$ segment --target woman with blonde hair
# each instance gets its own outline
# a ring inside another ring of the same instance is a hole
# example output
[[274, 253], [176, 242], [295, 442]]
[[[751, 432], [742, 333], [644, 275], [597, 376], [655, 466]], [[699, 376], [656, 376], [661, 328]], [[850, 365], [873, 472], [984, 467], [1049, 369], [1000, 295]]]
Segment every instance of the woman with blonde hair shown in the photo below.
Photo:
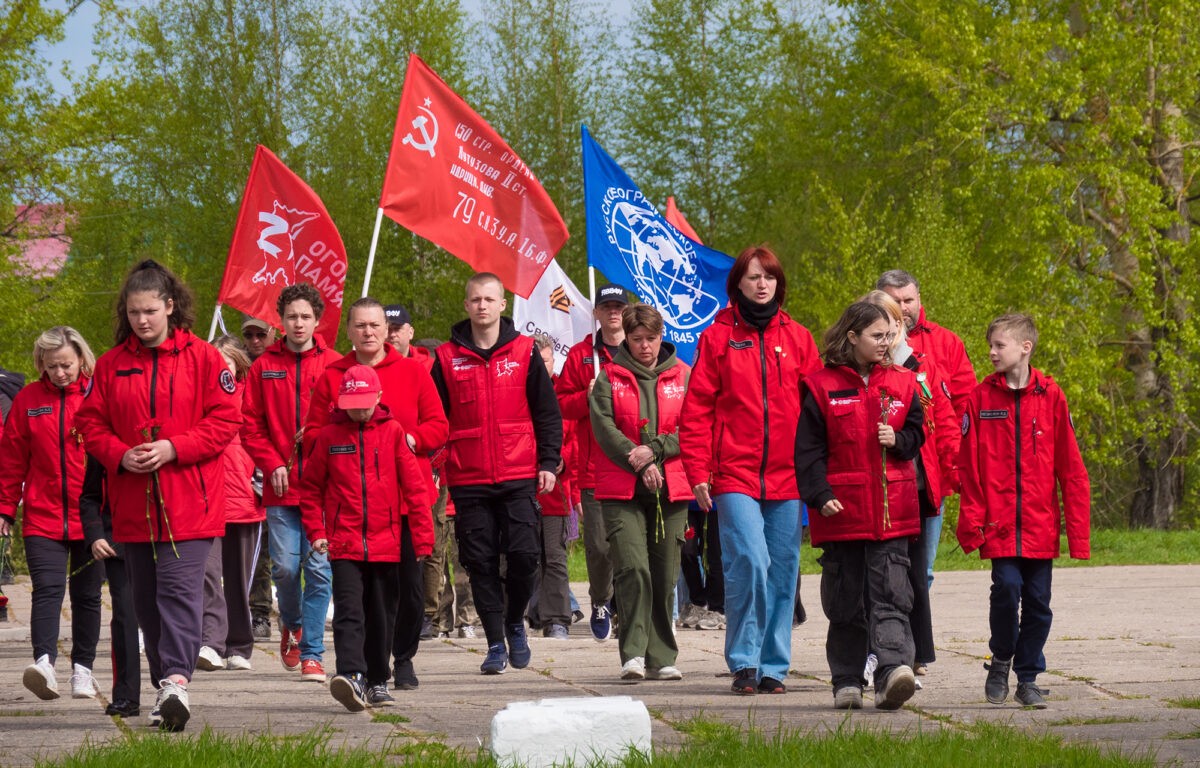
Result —
[[10, 536], [19, 504], [22, 508], [25, 551], [33, 587], [30, 628], [35, 662], [24, 670], [23, 684], [41, 700], [59, 698], [55, 668], [63, 592], [69, 588], [72, 616], [71, 686], [73, 698], [93, 698], [97, 692], [92, 670], [99, 633], [103, 571], [90, 560], [78, 506], [87, 460], [75, 417], [88, 391], [96, 359], [84, 338], [73, 327], [57, 326], [40, 334], [33, 347], [33, 361], [40, 378], [17, 393], [0, 442], [0, 536]]

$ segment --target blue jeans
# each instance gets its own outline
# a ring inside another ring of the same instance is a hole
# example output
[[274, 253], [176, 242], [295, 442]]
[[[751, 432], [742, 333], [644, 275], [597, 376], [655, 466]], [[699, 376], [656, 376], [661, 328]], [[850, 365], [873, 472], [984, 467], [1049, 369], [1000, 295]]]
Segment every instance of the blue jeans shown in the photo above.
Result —
[[1053, 560], [1014, 557], [992, 559], [992, 582], [989, 619], [991, 632], [990, 649], [994, 658], [1002, 660], [1011, 658], [1018, 682], [1034, 682], [1038, 674], [1045, 671], [1044, 646], [1050, 632], [1053, 613], [1050, 608]]
[[922, 519], [922, 531], [924, 539], [927, 588], [931, 588], [934, 577], [933, 573], [934, 565], [943, 526], [944, 501], [937, 516]]
[[722, 564], [725, 580], [726, 637], [725, 654], [730, 672], [756, 667], [760, 676], [785, 681], [790, 666], [792, 621], [800, 553], [800, 501], [794, 500], [761, 502], [747, 495], [730, 493], [715, 496], [718, 513]]
[[[269, 538], [269, 550], [272, 561], [272, 576], [276, 586], [281, 624], [291, 630], [302, 629], [302, 636], [299, 645], [301, 659], [322, 660], [324, 652], [325, 621], [332, 594], [330, 565], [327, 556], [313, 552], [310, 558], [310, 547], [302, 527], [299, 506], [267, 506], [267, 519]], [[303, 563], [303, 583], [301, 577], [301, 563]]]

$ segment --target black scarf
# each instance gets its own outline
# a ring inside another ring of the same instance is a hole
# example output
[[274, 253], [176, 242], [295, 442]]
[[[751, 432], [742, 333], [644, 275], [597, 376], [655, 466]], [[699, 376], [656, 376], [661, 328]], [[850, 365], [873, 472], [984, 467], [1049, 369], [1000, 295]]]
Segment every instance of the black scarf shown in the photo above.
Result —
[[779, 308], [778, 302], [774, 298], [766, 304], [758, 304], [747, 298], [742, 292], [738, 291], [735, 298], [741, 317], [751, 326], [761, 330], [765, 329], [778, 312]]

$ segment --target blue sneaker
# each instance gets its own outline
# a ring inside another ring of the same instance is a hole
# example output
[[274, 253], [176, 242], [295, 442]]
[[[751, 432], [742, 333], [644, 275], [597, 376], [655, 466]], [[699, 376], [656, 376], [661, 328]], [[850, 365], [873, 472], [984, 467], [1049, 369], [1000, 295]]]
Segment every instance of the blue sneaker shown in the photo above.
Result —
[[508, 653], [505, 644], [501, 642], [489, 645], [487, 655], [480, 668], [483, 675], [496, 675], [503, 674], [506, 670], [508, 663]]
[[506, 636], [508, 640], [508, 660], [515, 669], [522, 669], [528, 666], [531, 660], [531, 652], [527, 638], [524, 622], [506, 626]]
[[603, 642], [611, 638], [612, 628], [611, 608], [606, 604], [597, 607], [593, 605], [590, 621], [590, 627], [595, 640], [599, 642]]

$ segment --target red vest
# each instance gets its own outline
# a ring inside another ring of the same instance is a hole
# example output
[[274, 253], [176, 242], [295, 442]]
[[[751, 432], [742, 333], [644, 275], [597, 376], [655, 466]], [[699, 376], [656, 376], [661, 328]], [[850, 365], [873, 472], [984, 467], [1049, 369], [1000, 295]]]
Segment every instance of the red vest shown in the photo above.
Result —
[[[644, 442], [645, 430], [640, 428], [640, 399], [637, 379], [631, 371], [614, 363], [607, 363], [603, 369], [611, 382], [614, 420], [621, 432], [638, 446]], [[654, 434], [665, 435], [677, 432], [683, 405], [689, 366], [681, 362], [659, 375], [656, 384], [657, 415], [658, 423]], [[602, 451], [597, 451], [595, 461], [596, 499], [628, 500], [634, 497], [638, 478], [626, 462], [615, 463]], [[687, 501], [693, 498], [683, 467], [681, 456], [666, 459], [663, 468], [666, 480], [667, 498], [671, 501]]]
[[536, 478], [538, 471], [536, 438], [526, 392], [526, 386], [533, 347], [532, 337], [519, 336], [512, 341], [497, 348], [487, 360], [454, 342], [444, 344], [436, 351], [448, 395], [450, 431], [447, 446], [447, 459], [444, 470], [448, 487], [494, 484], [507, 481]]
[[817, 546], [826, 541], [884, 540], [917, 535], [921, 527], [914, 465], [912, 460], [903, 461], [888, 457], [886, 461], [887, 507], [885, 514], [884, 468], [885, 462], [877, 436], [877, 427], [885, 410], [887, 423], [899, 432], [904, 425], [909, 409], [918, 398], [916, 376], [905, 368], [874, 366], [866, 386], [856, 371], [848, 367], [822, 368], [804, 380], [803, 385], [813, 396], [824, 417], [828, 450], [826, 476], [836, 497], [845, 508], [839, 513], [827, 518], [814, 509], [809, 515], [812, 543]]

